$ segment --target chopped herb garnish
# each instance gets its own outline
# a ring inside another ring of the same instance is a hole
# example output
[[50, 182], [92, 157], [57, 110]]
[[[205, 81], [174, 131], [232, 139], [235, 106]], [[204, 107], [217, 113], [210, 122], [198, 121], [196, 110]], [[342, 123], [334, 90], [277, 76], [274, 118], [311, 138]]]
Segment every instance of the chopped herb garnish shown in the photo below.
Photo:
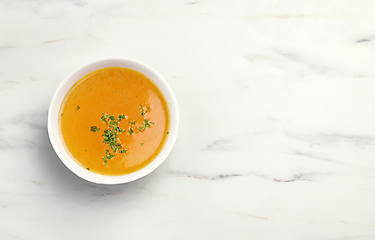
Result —
[[154, 123], [149, 121], [146, 119], [144, 119], [143, 128], [146, 129], [147, 127], [150, 128], [150, 124], [154, 124]]
[[85, 168], [88, 170], [90, 170], [90, 168]]
[[90, 129], [90, 131], [95, 132], [99, 132], [100, 128], [99, 128], [95, 126], [91, 126]]
[[166, 133], [169, 134], [169, 132]]
[[142, 105], [140, 105], [140, 115], [143, 116], [144, 116], [145, 113], [143, 109]]
[[102, 114], [101, 120], [103, 120], [101, 121], [107, 124], [108, 124], [107, 119], [106, 121], [106, 116], [108, 115]]
[[[126, 132], [126, 130], [122, 129], [118, 126], [119, 122], [127, 117], [122, 114], [117, 117], [117, 120], [113, 115], [109, 115], [102, 113], [101, 121], [107, 125], [107, 129], [105, 129], [102, 135], [104, 139], [103, 143], [109, 146], [105, 153], [105, 156], [101, 158], [105, 161], [104, 162], [105, 166], [107, 166], [107, 161], [115, 157], [116, 153], [123, 154], [127, 152], [120, 143], [118, 138], [120, 133]], [[146, 129], [147, 127], [150, 128], [150, 124], [155, 124], [144, 118], [142, 125], [138, 127], [139, 132]], [[149, 106], [145, 111], [142, 105], [140, 105], [140, 112], [141, 116], [145, 116], [145, 114], [150, 110]], [[100, 128], [94, 126], [90, 127], [90, 131], [95, 132], [100, 132]], [[133, 128], [129, 128], [128, 132], [131, 136], [134, 132]], [[132, 125], [134, 125], [137, 123], [134, 121], [127, 122]], [[77, 106], [77, 110], [80, 108]], [[141, 145], [145, 145], [142, 142]]]
[[[101, 159], [103, 159], [106, 166], [107, 166], [107, 161], [115, 157], [116, 152], [122, 153], [126, 153], [126, 150], [123, 150], [121, 144], [118, 140], [118, 133], [123, 133], [121, 132], [125, 131], [118, 127], [118, 123], [123, 119], [126, 117], [123, 115], [119, 115], [117, 119], [112, 115], [110, 115], [102, 114], [101, 120], [108, 125], [108, 129], [104, 130], [104, 132], [102, 136], [104, 137], [104, 143], [107, 144], [109, 149], [106, 150], [106, 155]], [[109, 120], [109, 125], [108, 123]]]
[[123, 115], [119, 115], [118, 120], [121, 121], [123, 119], [125, 119], [125, 116]]
[[145, 110], [144, 110], [142, 105], [140, 105], [140, 114], [141, 116], [145, 116], [145, 115], [150, 109], [150, 107], [149, 107]]
[[115, 90], [115, 94], [117, 91], [118, 90]]
[[79, 108], [81, 107], [77, 106], [77, 110], [81, 109]]

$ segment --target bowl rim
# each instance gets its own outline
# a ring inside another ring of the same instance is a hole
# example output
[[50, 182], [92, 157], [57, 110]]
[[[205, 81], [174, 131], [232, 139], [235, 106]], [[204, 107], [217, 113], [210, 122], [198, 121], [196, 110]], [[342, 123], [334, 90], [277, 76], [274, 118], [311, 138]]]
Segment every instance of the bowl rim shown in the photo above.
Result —
[[[140, 61], [130, 58], [119, 56], [110, 56], [93, 60], [78, 67], [62, 80], [54, 93], [49, 106], [48, 113], [47, 129], [50, 141], [55, 152], [66, 167], [79, 177], [90, 182], [101, 184], [119, 184], [131, 182], [146, 176], [152, 172], [164, 162], [170, 153], [174, 145], [177, 138], [179, 121], [179, 112], [176, 98], [172, 89], [162, 75], [148, 65]], [[63, 146], [58, 127], [59, 111], [63, 100], [70, 88], [85, 75], [91, 72], [105, 67], [99, 67], [107, 64], [109, 68], [111, 63], [117, 63], [119, 67], [127, 67], [133, 69], [142, 73], [149, 77], [159, 88], [163, 93], [169, 103], [171, 123], [167, 141], [158, 156], [149, 164], [143, 168], [133, 173], [117, 176], [102, 175], [88, 171], [78, 164], [68, 153], [65, 147]], [[94, 68], [95, 70], [88, 70]], [[77, 78], [78, 75], [82, 77]]]

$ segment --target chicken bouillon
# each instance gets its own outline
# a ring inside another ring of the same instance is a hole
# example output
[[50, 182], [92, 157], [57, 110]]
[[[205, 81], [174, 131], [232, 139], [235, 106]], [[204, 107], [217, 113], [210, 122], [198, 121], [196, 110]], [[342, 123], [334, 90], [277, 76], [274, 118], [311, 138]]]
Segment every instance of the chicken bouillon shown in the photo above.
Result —
[[69, 91], [65, 97], [60, 109], [60, 117], [59, 122], [60, 134], [69, 153], [83, 168], [96, 173], [106, 175], [122, 175], [134, 172], [146, 166], [155, 159], [162, 149], [168, 137], [170, 124], [170, 116], [168, 104], [160, 89], [146, 76], [141, 73], [131, 69], [119, 67], [109, 67], [100, 69], [90, 73], [79, 80]]

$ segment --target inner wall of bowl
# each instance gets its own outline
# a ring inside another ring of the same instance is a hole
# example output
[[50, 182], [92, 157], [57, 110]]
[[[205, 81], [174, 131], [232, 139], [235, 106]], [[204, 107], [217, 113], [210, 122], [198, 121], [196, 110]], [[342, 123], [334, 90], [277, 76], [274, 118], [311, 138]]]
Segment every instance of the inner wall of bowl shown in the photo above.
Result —
[[[59, 157], [69, 169], [82, 178], [92, 182], [98, 183], [113, 184], [133, 181], [147, 175], [157, 168], [167, 157], [173, 146], [177, 135], [178, 125], [178, 115], [177, 104], [172, 91], [168, 84], [160, 74], [146, 65], [140, 62], [123, 58], [111, 58], [92, 62], [76, 70], [65, 79], [58, 88], [56, 97], [52, 103], [49, 115], [52, 132], [51, 134], [55, 141], [54, 147]], [[79, 166], [77, 162], [69, 156], [64, 147], [58, 131], [58, 116], [60, 107], [66, 94], [73, 85], [81, 78], [87, 74], [98, 69], [108, 67], [115, 67], [113, 66], [131, 68], [144, 74], [157, 84], [169, 103], [171, 118], [171, 124], [170, 133], [163, 149], [156, 159], [139, 171], [127, 175], [117, 176], [106, 176], [93, 173]]]

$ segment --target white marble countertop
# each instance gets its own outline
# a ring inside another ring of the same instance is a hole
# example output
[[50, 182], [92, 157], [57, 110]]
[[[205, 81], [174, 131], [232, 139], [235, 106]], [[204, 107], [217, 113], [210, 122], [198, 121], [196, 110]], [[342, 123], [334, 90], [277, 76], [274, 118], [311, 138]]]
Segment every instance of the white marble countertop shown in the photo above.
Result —
[[[300, 1], [296, 0], [244, 1], [88, 1], [84, 0], [44, 1], [0, 0], [0, 239], [29, 239], [33, 240], [68, 239], [164, 239], [349, 240], [375, 240], [375, 2], [371, 0]], [[170, 156], [155, 172], [133, 183], [111, 186], [92, 184], [77, 177], [64, 166], [51, 147], [46, 128], [48, 106], [54, 92], [61, 81], [78, 66], [97, 58], [114, 55], [129, 57], [145, 62], [160, 72], [167, 80], [175, 92], [180, 110], [180, 131], [175, 147]]]

